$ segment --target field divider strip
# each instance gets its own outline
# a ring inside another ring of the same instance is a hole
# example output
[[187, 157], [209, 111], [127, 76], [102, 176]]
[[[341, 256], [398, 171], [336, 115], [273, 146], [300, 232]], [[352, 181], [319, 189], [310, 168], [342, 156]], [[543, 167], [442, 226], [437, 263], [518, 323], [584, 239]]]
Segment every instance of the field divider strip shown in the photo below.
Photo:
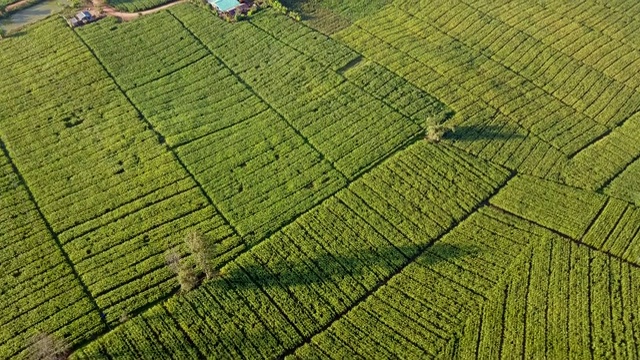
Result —
[[[210, 55], [206, 54], [201, 57], [197, 59], [171, 71], [165, 74], [158, 78], [149, 80], [140, 84], [137, 84], [133, 87], [125, 91], [128, 92], [137, 89], [144, 86], [155, 82], [164, 78], [172, 75], [182, 70], [203, 60]], [[96, 58], [97, 60], [97, 55]]]
[[523, 217], [517, 214], [513, 213], [494, 204], [490, 204], [491, 207], [497, 210], [510, 215], [527, 222], [534, 224], [547, 230], [562, 238], [562, 239], [570, 241], [578, 245], [586, 247], [593, 251], [599, 252], [617, 260], [625, 263], [631, 266], [636, 268], [640, 268], [640, 264], [634, 263], [619, 256], [598, 248], [592, 245], [583, 242], [577, 239], [575, 239], [556, 230], [534, 221]]
[[206, 357], [199, 348], [200, 347], [197, 347], [192, 339], [187, 332], [182, 326], [173, 316], [170, 311], [166, 307], [164, 303], [160, 304], [160, 305], [164, 309], [171, 319], [172, 321], [177, 327], [182, 334], [186, 339], [189, 344], [197, 353], [198, 359], [206, 359]]
[[324, 154], [317, 149], [314, 145], [310, 143], [308, 139], [300, 133], [300, 131], [296, 128], [276, 109], [259, 94], [257, 93], [255, 89], [245, 82], [243, 78], [224, 61], [219, 57], [207, 46], [203, 43], [201, 39], [197, 36], [177, 17], [168, 9], [168, 13], [179, 22], [182, 27], [194, 37], [200, 45], [208, 51], [210, 55], [217, 59], [238, 81], [240, 83], [255, 96], [259, 99], [279, 116], [294, 132], [298, 136], [316, 152], [317, 152], [322, 160], [326, 160], [330, 164], [332, 169], [342, 176], [346, 181], [347, 177], [342, 172], [337, 169], [333, 163], [327, 159]]
[[4, 142], [0, 138], [0, 150], [6, 157], [12, 169], [25, 189], [29, 198], [56, 244], [64, 259], [71, 269], [72, 273], [77, 280], [83, 291], [89, 299], [97, 312], [99, 313], [101, 321], [105, 328], [105, 329], [109, 329], [105, 314], [104, 314], [84, 282], [77, 271], [73, 263], [64, 249], [57, 235], [54, 231], [51, 225], [41, 210], [33, 194], [26, 181], [11, 157], [9, 151]]
[[494, 189], [494, 191], [483, 200], [476, 205], [463, 217], [456, 224], [452, 226], [440, 235], [425, 245], [423, 249], [419, 251], [414, 255], [408, 258], [407, 262], [391, 273], [371, 289], [367, 291], [364, 295], [355, 301], [352, 305], [341, 312], [333, 319], [322, 327], [315, 333], [307, 337], [302, 338], [304, 341], [296, 347], [289, 350], [277, 357], [281, 359], [294, 354], [296, 350], [311, 342], [313, 337], [325, 331], [359, 305], [375, 294], [381, 287], [385, 285], [394, 277], [399, 274], [408, 266], [413, 263], [421, 256], [428, 251], [431, 247], [445, 236], [450, 233], [453, 229], [466, 220], [473, 214], [484, 206], [490, 206], [490, 199], [495, 195], [512, 179], [518, 174], [512, 170], [501, 185]]
[[151, 122], [144, 116], [142, 112], [122, 88], [115, 78], [107, 69], [102, 62], [96, 55], [93, 50], [75, 30], [74, 33], [101, 66], [105, 72], [112, 80], [122, 94], [136, 111], [141, 119], [157, 137], [159, 141], [173, 156], [175, 160], [191, 178], [200, 190], [209, 203], [223, 219], [224, 223], [230, 227], [236, 235], [240, 236], [240, 234], [221, 210], [216, 206], [211, 197], [207, 194], [202, 185], [197, 179], [189, 170], [182, 160], [177, 155], [173, 149], [167, 144], [163, 135], [157, 131]]

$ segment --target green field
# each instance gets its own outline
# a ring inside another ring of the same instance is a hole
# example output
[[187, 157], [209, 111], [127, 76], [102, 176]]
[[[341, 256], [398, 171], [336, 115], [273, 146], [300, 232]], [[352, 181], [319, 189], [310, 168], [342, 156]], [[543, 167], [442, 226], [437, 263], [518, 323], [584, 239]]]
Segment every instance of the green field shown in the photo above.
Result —
[[[640, 351], [640, 81], [640, 5], [630, 0], [547, 1], [501, 0], [372, 1], [290, 0], [282, 3], [303, 14], [300, 22], [266, 8], [242, 22], [225, 22], [202, 7], [186, 3], [125, 23], [111, 17], [72, 30], [61, 17], [52, 16], [0, 41], [0, 305], [0, 359], [32, 359], [34, 337], [43, 333], [68, 344], [71, 359], [274, 359], [430, 358], [639, 359]], [[174, 250], [190, 269], [200, 260], [183, 239], [197, 231], [209, 247], [210, 264], [221, 273], [186, 293], [165, 258]], [[434, 128], [441, 125], [450, 129], [439, 142], [427, 141]], [[123, 10], [134, 11], [155, 5], [136, 1], [120, 3]]]

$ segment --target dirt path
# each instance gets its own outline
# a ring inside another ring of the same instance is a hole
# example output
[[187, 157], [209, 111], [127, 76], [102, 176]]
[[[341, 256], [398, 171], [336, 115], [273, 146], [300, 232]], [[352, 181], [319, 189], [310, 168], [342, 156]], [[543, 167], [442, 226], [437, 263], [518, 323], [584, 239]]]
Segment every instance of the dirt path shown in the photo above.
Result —
[[110, 6], [104, 4], [103, 0], [93, 0], [93, 10], [101, 8], [103, 13], [108, 16], [112, 16], [117, 17], [125, 21], [132, 20], [142, 16], [158, 12], [165, 9], [178, 4], [186, 2], [186, 0], [176, 0], [160, 6], [150, 9], [138, 12], [128, 13], [130, 12], [121, 12], [114, 8]]
[[23, 6], [29, 2], [29, 0], [21, 0], [19, 1], [6, 6], [4, 12], [5, 13], [9, 13], [13, 11], [17, 8], [19, 9]]
[[[117, 17], [125, 21], [133, 20], [141, 16], [151, 14], [165, 9], [178, 4], [186, 2], [188, 0], [174, 0], [166, 4], [150, 9], [138, 12], [122, 12], [106, 4], [104, 0], [91, 0], [91, 6], [84, 9], [91, 12], [93, 16], [99, 17], [103, 14], [109, 16]], [[15, 8], [19, 10], [31, 0], [21, 0], [8, 6], [5, 9], [5, 13], [13, 12]]]

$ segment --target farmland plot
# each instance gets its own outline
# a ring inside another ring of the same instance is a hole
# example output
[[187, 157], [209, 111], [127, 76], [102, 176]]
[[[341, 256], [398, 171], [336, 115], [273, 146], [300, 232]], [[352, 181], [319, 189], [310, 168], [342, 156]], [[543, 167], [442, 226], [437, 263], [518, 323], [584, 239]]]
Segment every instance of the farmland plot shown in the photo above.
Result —
[[100, 316], [99, 310], [83, 288], [71, 264], [68, 263], [64, 255], [29, 196], [28, 191], [15, 173], [6, 156], [2, 153], [0, 157], [0, 209], [0, 269], [2, 273], [0, 280], [0, 305], [3, 309], [0, 316], [0, 358], [27, 358], [26, 348], [31, 338], [43, 331], [65, 338], [73, 344], [92, 338], [105, 330], [105, 325]]
[[[179, 6], [171, 9], [172, 13], [221, 60], [290, 124], [339, 171], [349, 179], [353, 179], [379, 161], [420, 135], [421, 130], [416, 124], [332, 70], [275, 38], [271, 34], [248, 22], [228, 24], [217, 20], [191, 6]], [[262, 16], [276, 16], [265, 12]], [[233, 47], [227, 45], [233, 43]]]
[[92, 50], [107, 70], [125, 91], [145, 84], [169, 74], [201, 59], [208, 55], [208, 51], [167, 12], [162, 12], [150, 17], [145, 17], [131, 24], [119, 24], [114, 17], [83, 27], [78, 28], [77, 32]]
[[[355, 27], [374, 35], [378, 40], [393, 46], [400, 52], [414, 57], [440, 74], [459, 84], [464, 89], [477, 96], [521, 126], [535, 134], [568, 156], [574, 154], [592, 141], [606, 132], [607, 128], [566, 105], [519, 74], [431, 24], [408, 13], [399, 12], [388, 7], [376, 14], [357, 23]], [[526, 103], [516, 105], [518, 101]]]
[[[372, 60], [401, 76], [417, 87], [442, 99], [456, 114], [449, 122], [456, 125], [456, 132], [449, 137], [454, 145], [482, 158], [518, 171], [540, 177], [558, 179], [562, 167], [567, 161], [567, 157], [557, 149], [514, 122], [485, 101], [459, 86], [410, 54], [404, 54], [390, 44], [382, 42], [375, 35], [355, 26], [336, 35], [340, 39]], [[526, 104], [526, 99], [512, 98], [514, 108]]]
[[[207, 54], [204, 58], [180, 68], [163, 77], [127, 91], [127, 95], [176, 153], [215, 204], [246, 240], [252, 243], [258, 241], [346, 185], [344, 177], [314, 149], [277, 113], [248, 87], [221, 62], [205, 50]], [[93, 29], [87, 26], [85, 38], [100, 39], [100, 43], [94, 42], [94, 48], [104, 47], [115, 50], [104, 57], [105, 66], [113, 69], [120, 60], [116, 53], [118, 37], [111, 38], [98, 37], [103, 31], [114, 31], [124, 33], [150, 33], [157, 22], [134, 22], [113, 30], [106, 27]], [[140, 63], [138, 67], [130, 64], [130, 71], [113, 73], [116, 81], [142, 83], [153, 70]], [[145, 43], [146, 51], [151, 55], [145, 59], [160, 64], [165, 61], [161, 49], [165, 47], [181, 46], [176, 34], [172, 44]], [[175, 18], [167, 13], [169, 24], [176, 24], [184, 36], [197, 43]]]
[[[351, 307], [427, 248], [457, 222], [465, 218], [506, 180], [508, 173], [501, 169], [471, 158], [458, 150], [419, 143], [392, 158], [342, 191], [235, 260], [224, 268], [225, 279], [208, 285], [187, 296], [174, 298], [165, 305], [202, 353], [226, 357], [273, 357], [292, 350]], [[110, 337], [125, 336], [123, 331], [114, 332], [102, 341], [95, 342], [78, 354], [79, 358], [110, 352], [107, 343]], [[208, 308], [219, 310], [201, 312]], [[457, 166], [446, 169], [452, 163]], [[244, 314], [241, 318], [232, 314]]]
[[[181, 243], [186, 231], [199, 230], [213, 242], [220, 242], [219, 256], [242, 246], [240, 240], [211, 205], [195, 182], [140, 118], [138, 114], [86, 48], [61, 19], [49, 19], [25, 36], [3, 44], [1, 63], [8, 70], [0, 74], [1, 89], [0, 102], [12, 105], [0, 109], [0, 136], [6, 143], [8, 151], [23, 176], [42, 212], [86, 286], [109, 322], [117, 320], [123, 313], [132, 311], [169, 294], [177, 287], [176, 280], [164, 264], [164, 251]], [[27, 49], [21, 62], [12, 64], [12, 46]]]
[[639, 269], [595, 250], [561, 239], [555, 239], [532, 249], [527, 249], [526, 258], [511, 270], [511, 275], [495, 289], [481, 311], [476, 313], [469, 321], [464, 332], [451, 353], [458, 359], [501, 358], [520, 353], [524, 358], [548, 358], [581, 359], [589, 357], [631, 359], [639, 357], [635, 335], [640, 328], [640, 324], [633, 310], [638, 303]]
[[296, 350], [295, 355], [301, 358], [323, 358], [331, 354], [338, 354], [345, 358], [372, 358], [380, 355], [410, 358], [434, 358], [449, 353], [457, 335], [464, 327], [465, 323], [482, 309], [487, 298], [510, 270], [512, 263], [518, 263], [527, 249], [554, 236], [551, 232], [489, 207], [483, 207], [453, 229], [393, 277], [387, 283], [320, 334], [313, 337], [310, 342]]
[[[632, 1], [530, 2], [523, 0], [349, 1], [320, 0], [305, 4], [319, 17], [298, 22], [269, 10], [232, 25], [189, 3], [126, 24], [108, 19], [72, 31], [55, 17], [0, 42], [0, 265], [0, 307], [0, 358], [25, 358], [29, 339], [40, 330], [68, 339], [74, 347], [73, 359], [251, 358], [638, 358], [637, 269], [640, 265], [640, 167], [638, 137], [640, 38], [640, 7]], [[213, 264], [222, 274], [191, 291], [176, 293], [178, 282], [163, 260], [166, 250], [176, 249], [190, 267], [194, 260], [182, 239], [195, 230], [212, 246]], [[421, 140], [436, 123], [452, 128], [437, 145]], [[322, 27], [329, 36], [317, 32], [307, 25]], [[147, 6], [140, 0], [122, 6]]]

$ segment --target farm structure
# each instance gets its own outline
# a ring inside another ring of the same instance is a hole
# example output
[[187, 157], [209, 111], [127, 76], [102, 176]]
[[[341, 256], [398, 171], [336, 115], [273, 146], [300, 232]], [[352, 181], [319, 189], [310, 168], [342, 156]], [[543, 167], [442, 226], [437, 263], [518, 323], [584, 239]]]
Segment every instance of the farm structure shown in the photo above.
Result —
[[234, 0], [207, 0], [210, 5], [220, 13], [227, 13], [233, 15], [237, 12], [242, 12], [246, 11], [249, 7], [247, 3], [242, 1]]
[[72, 18], [71, 17], [68, 21], [71, 27], [76, 27], [84, 25], [94, 21], [98, 19], [97, 18], [93, 16], [90, 12], [85, 10], [78, 13]]

